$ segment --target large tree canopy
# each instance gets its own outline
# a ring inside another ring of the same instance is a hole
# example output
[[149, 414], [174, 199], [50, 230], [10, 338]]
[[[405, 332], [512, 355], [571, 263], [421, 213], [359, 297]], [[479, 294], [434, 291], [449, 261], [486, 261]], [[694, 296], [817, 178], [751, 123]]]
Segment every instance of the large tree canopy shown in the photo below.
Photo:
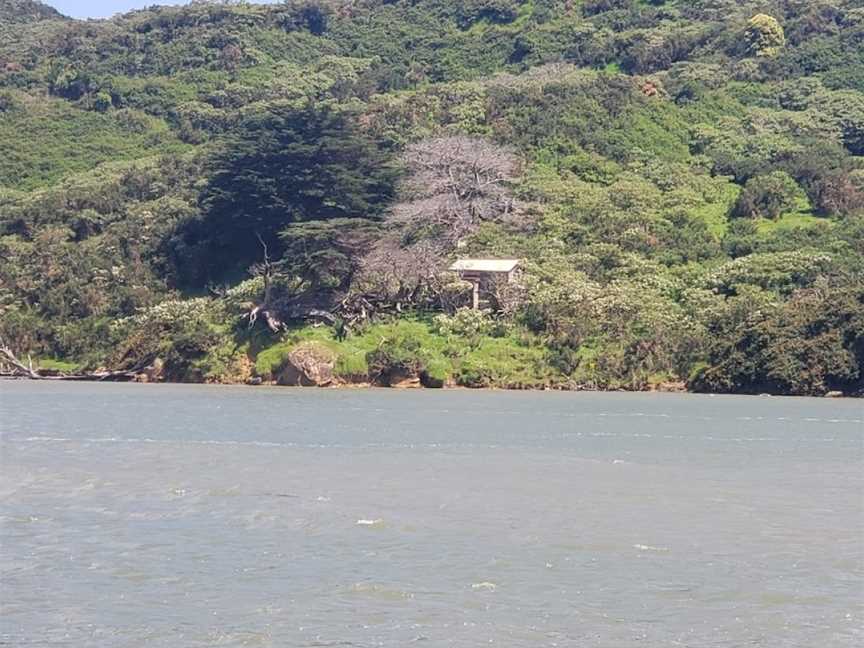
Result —
[[339, 219], [376, 219], [388, 205], [393, 188], [394, 168], [376, 144], [357, 130], [352, 112], [322, 106], [297, 108], [287, 104], [276, 104], [245, 118], [212, 157], [210, 178], [200, 200], [201, 216], [182, 225], [172, 243], [179, 283], [193, 286], [223, 279], [243, 270], [260, 257], [262, 240], [276, 256], [291, 245], [279, 233], [291, 224]]

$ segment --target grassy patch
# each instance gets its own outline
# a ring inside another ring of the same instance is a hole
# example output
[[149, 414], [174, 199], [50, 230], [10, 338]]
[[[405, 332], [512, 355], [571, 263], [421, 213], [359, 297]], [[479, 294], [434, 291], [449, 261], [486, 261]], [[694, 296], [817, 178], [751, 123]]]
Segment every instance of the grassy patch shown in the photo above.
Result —
[[456, 368], [455, 378], [460, 385], [475, 387], [490, 387], [539, 388], [554, 382], [555, 374], [546, 361], [546, 350], [539, 346], [527, 345], [520, 339], [514, 336], [498, 338], [486, 337], [480, 340], [479, 344], [455, 362]]
[[714, 201], [697, 208], [694, 213], [705, 222], [710, 232], [720, 240], [725, 234], [728, 228], [728, 215], [731, 208], [735, 203], [739, 195], [741, 190], [740, 186], [730, 181], [728, 184], [720, 189]]
[[82, 369], [82, 365], [73, 361], [44, 357], [34, 361], [34, 363], [38, 368], [48, 370], [69, 374], [78, 372]]
[[808, 227], [823, 223], [830, 223], [831, 221], [827, 219], [814, 216], [809, 209], [801, 209], [794, 212], [784, 214], [779, 218], [775, 220], [761, 218], [757, 220], [757, 230], [759, 234], [769, 234], [779, 230]]
[[255, 371], [257, 375], [267, 379], [273, 379], [275, 375], [284, 365], [292, 348], [296, 345], [287, 341], [285, 342], [279, 342], [259, 352], [255, 360]]
[[422, 372], [429, 378], [444, 383], [452, 379], [461, 385], [475, 387], [543, 387], [561, 378], [546, 362], [546, 351], [539, 343], [535, 344], [518, 332], [502, 337], [446, 335], [438, 334], [431, 321], [422, 318], [369, 324], [341, 341], [335, 339], [330, 328], [309, 326], [293, 329], [285, 334], [283, 339], [261, 350], [255, 360], [255, 372], [266, 379], [273, 379], [286, 362], [290, 352], [300, 344], [312, 341], [322, 344], [336, 355], [334, 374], [345, 379], [369, 379], [368, 358], [383, 350], [399, 356], [412, 348]]

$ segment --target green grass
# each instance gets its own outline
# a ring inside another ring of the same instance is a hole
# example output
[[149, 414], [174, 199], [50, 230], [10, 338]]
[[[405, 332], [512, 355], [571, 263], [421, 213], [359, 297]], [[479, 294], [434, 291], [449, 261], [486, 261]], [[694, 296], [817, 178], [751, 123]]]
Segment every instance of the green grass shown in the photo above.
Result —
[[779, 230], [803, 227], [809, 227], [821, 223], [832, 222], [827, 219], [814, 216], [807, 200], [804, 199], [799, 201], [795, 211], [786, 213], [775, 220], [761, 218], [757, 220], [757, 230], [759, 234], [769, 234]]
[[696, 209], [694, 213], [705, 222], [710, 232], [719, 239], [725, 235], [728, 227], [728, 214], [738, 197], [741, 190], [740, 186], [735, 184], [730, 181], [727, 185], [723, 187], [714, 201]]
[[[728, 228], [728, 214], [740, 194], [741, 187], [731, 182], [723, 188], [715, 201], [698, 208], [694, 211], [695, 215], [704, 220], [710, 232], [718, 238], [723, 238]], [[798, 202], [794, 211], [785, 213], [776, 220], [761, 218], [756, 220], [758, 233], [764, 235], [780, 230], [807, 227], [821, 223], [830, 223], [830, 220], [814, 216], [806, 198], [801, 198]]]
[[322, 345], [334, 353], [336, 357], [334, 372], [338, 377], [348, 380], [368, 379], [367, 355], [382, 346], [407, 339], [417, 343], [425, 374], [432, 379], [445, 383], [453, 379], [459, 384], [477, 387], [541, 387], [555, 382], [556, 375], [546, 362], [546, 350], [534, 339], [524, 339], [524, 334], [515, 332], [505, 337], [486, 336], [469, 340], [460, 336], [445, 337], [436, 332], [431, 321], [423, 317], [369, 325], [339, 341], [334, 338], [330, 328], [308, 326], [290, 330], [278, 341], [260, 351], [255, 360], [256, 373], [266, 379], [274, 379], [287, 360], [289, 353], [300, 344], [315, 342]]
[[278, 342], [272, 346], [262, 350], [258, 354], [255, 359], [255, 371], [257, 375], [270, 379], [274, 378], [276, 373], [283, 367], [288, 358], [290, 351], [294, 348], [295, 344], [288, 342]]
[[82, 367], [80, 364], [67, 360], [63, 360], [47, 357], [43, 357], [36, 360], [34, 360], [34, 365], [41, 369], [56, 371], [63, 373], [74, 373], [80, 371]]
[[555, 374], [546, 363], [546, 352], [542, 347], [523, 345], [517, 337], [491, 338], [487, 337], [482, 339], [478, 345], [455, 363], [457, 382], [466, 386], [485, 387], [540, 388], [555, 381]]

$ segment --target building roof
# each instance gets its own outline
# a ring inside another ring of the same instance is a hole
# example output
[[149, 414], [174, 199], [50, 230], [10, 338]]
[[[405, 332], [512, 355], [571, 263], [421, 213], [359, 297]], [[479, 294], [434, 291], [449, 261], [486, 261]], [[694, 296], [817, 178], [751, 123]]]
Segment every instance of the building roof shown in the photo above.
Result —
[[519, 261], [515, 259], [461, 259], [452, 264], [449, 268], [450, 271], [474, 272], [508, 273], [515, 269], [518, 265]]

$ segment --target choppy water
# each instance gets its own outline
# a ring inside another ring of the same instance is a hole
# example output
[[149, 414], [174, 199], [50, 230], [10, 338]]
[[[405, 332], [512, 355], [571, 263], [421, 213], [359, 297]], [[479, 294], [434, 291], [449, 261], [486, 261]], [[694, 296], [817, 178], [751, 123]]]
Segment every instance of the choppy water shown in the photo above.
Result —
[[864, 645], [864, 412], [861, 401], [622, 394], [347, 391], [181, 386], [7, 383], [0, 383], [0, 576], [0, 644], [15, 646], [133, 647], [260, 646], [540, 646], [843, 647]]

